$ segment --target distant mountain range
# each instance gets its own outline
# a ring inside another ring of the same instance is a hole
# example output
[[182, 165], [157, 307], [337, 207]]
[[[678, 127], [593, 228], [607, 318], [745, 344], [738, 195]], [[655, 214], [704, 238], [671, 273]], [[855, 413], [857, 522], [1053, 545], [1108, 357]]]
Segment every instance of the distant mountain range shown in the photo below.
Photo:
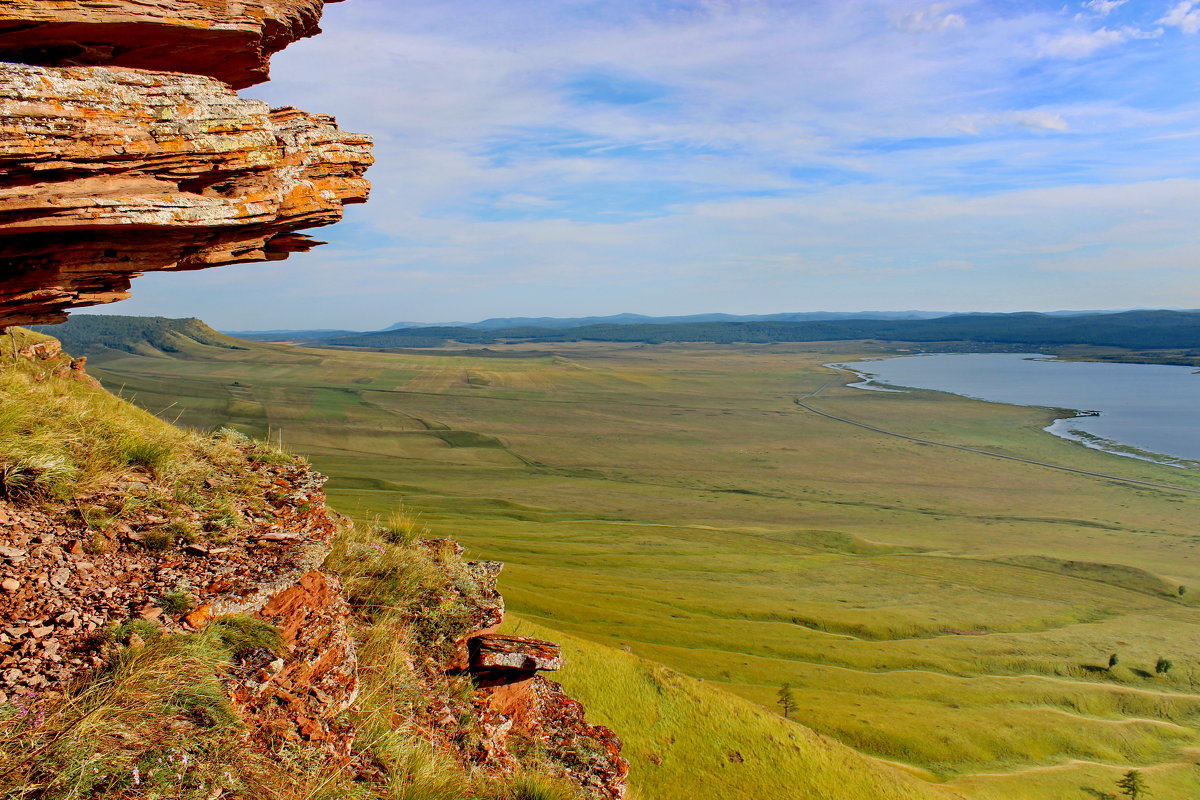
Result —
[[551, 317], [526, 317], [492, 318], [473, 323], [454, 322], [444, 323], [428, 323], [398, 322], [388, 327], [387, 331], [411, 328], [450, 327], [492, 330], [532, 327], [548, 329], [563, 329], [596, 325], [675, 324], [714, 322], [803, 321], [842, 319], [929, 319], [947, 315], [953, 312], [905, 311], [887, 312], [866, 311], [862, 312], [794, 312], [759, 315], [737, 315], [714, 313], [679, 316], [649, 316], [630, 313], [602, 316], [565, 318]]
[[[577, 317], [523, 317], [491, 318], [476, 322], [425, 322], [399, 321], [380, 331], [358, 331], [323, 329], [297, 329], [222, 331], [228, 335], [256, 341], [320, 341], [363, 334], [376, 334], [403, 330], [428, 329], [463, 329], [487, 331], [502, 331], [520, 329], [560, 330], [611, 325], [678, 325], [708, 323], [785, 322], [821, 322], [843, 320], [919, 321], [954, 316], [989, 316], [978, 312], [956, 312], [910, 310], [906, 311], [814, 312], [790, 312], [755, 315], [739, 315], [712, 313], [677, 316], [651, 316], [629, 313], [601, 316]], [[1135, 309], [1114, 310], [1066, 310], [1037, 313], [1052, 317], [1067, 317], [1126, 313]]]
[[862, 339], [921, 343], [958, 342], [1025, 347], [1091, 345], [1137, 349], [1200, 348], [1200, 311], [1146, 311], [1062, 313], [957, 314], [918, 318], [885, 318], [862, 316], [799, 320], [713, 321], [593, 324], [567, 327], [523, 326], [494, 329], [475, 327], [432, 327], [406, 328], [372, 333], [319, 338], [319, 344], [347, 347], [390, 348], [436, 347], [449, 343], [472, 345], [525, 342], [540, 343], [583, 341], [641, 342], [651, 344], [670, 342], [751, 343], [857, 340]]
[[[285, 331], [252, 333], [257, 340], [287, 341], [314, 346], [408, 349], [460, 345], [471, 347], [517, 343], [559, 343], [585, 341], [647, 343], [691, 342], [723, 344], [867, 340], [914, 343], [938, 349], [1054, 349], [1078, 344], [1132, 350], [1170, 350], [1167, 363], [1197, 363], [1200, 358], [1200, 311], [1153, 310], [1149, 311], [983, 314], [955, 314], [914, 318], [906, 315], [932, 312], [887, 312], [884, 318], [865, 312], [848, 317], [829, 315], [772, 315], [775, 319], [728, 321], [725, 315], [704, 315], [704, 321], [638, 323], [630, 320], [637, 315], [618, 315], [622, 321], [583, 325], [491, 327], [498, 319], [470, 326], [413, 327], [369, 333], [337, 331]], [[195, 343], [234, 350], [246, 346], [197, 320], [77, 314], [65, 324], [38, 328], [61, 339], [68, 352], [79, 355], [101, 355], [117, 351], [164, 356]]]

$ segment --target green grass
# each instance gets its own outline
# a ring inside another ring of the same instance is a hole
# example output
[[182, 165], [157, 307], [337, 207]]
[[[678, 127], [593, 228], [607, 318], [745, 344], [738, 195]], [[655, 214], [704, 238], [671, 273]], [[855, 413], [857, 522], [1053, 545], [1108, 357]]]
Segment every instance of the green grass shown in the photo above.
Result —
[[650, 661], [517, 618], [509, 618], [504, 630], [510, 634], [555, 639], [562, 647], [568, 666], [552, 676], [585, 705], [590, 719], [620, 732], [626, 757], [631, 761], [631, 781], [640, 797], [667, 800], [691, 800], [699, 796], [747, 800], [764, 797], [796, 797], [835, 800], [950, 800], [961, 795], [938, 788], [895, 768], [875, 762], [778, 715]]
[[[46, 360], [14, 359], [0, 346], [0, 499], [56, 506], [61, 513], [80, 515], [96, 532], [106, 530], [125, 517], [153, 513], [168, 519], [161, 543], [164, 547], [178, 539], [190, 541], [239, 525], [242, 507], [255, 501], [256, 481], [243, 467], [255, 460], [293, 461], [293, 457], [251, 441], [236, 431], [221, 430], [209, 435], [185, 431], [72, 375], [69, 356]], [[50, 340], [42, 335], [15, 327], [11, 333], [19, 346]], [[185, 511], [199, 513], [203, 529], [181, 516]], [[131, 484], [141, 488], [126, 491]]]
[[[205, 429], [228, 424], [260, 437], [270, 430], [332, 477], [329, 495], [339, 509], [363, 521], [382, 519], [402, 501], [427, 527], [468, 544], [474, 556], [507, 561], [502, 586], [510, 608], [522, 617], [593, 642], [621, 648], [769, 709], [782, 682], [796, 686], [799, 722], [872, 756], [899, 761], [975, 790], [1001, 780], [970, 776], [1020, 775], [1021, 792], [1039, 800], [1058, 799], [1071, 775], [1091, 776], [1090, 761], [1167, 772], [1183, 770], [1200, 729], [1200, 622], [1190, 601], [1200, 590], [1200, 544], [1193, 496], [901, 441], [806, 413], [792, 402], [825, 387], [812, 403], [824, 410], [896, 432], [1131, 478], [1200, 488], [1200, 474], [1098, 452], [1043, 433], [1050, 411], [983, 403], [934, 392], [883, 394], [847, 389], [823, 363], [852, 357], [863, 344], [740, 347], [564, 345], [555, 356], [488, 358], [426, 354], [326, 351], [258, 344], [241, 351], [195, 345], [174, 360], [113, 354], [96, 359], [94, 372], [144, 405]], [[1168, 675], [1153, 673], [1160, 655], [1176, 663]], [[1105, 668], [1111, 652], [1120, 652], [1120, 666]]]
[[109, 665], [65, 698], [26, 696], [0, 708], [0, 796], [70, 800], [103, 796], [135, 798], [200, 798], [209, 796], [214, 785], [230, 791], [275, 798], [281, 770], [268, 759], [250, 749], [240, 738], [240, 721], [226, 699], [219, 676], [245, 642], [278, 641], [278, 633], [262, 630], [264, 623], [237, 617], [215, 622], [199, 634], [169, 637], [150, 625], [114, 630], [114, 640], [136, 632], [147, 642], [113, 649]]

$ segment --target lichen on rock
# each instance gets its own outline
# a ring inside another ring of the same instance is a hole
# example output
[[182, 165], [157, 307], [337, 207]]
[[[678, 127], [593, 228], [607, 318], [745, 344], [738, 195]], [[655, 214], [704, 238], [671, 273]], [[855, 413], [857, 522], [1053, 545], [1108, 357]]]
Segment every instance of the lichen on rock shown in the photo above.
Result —
[[322, 0], [249, 0], [237, 3], [184, 0], [132, 0], [97, 3], [78, 0], [11, 0], [0, 5], [0, 63], [0, 98], [0, 325], [63, 322], [67, 309], [126, 299], [132, 278], [147, 271], [205, 268], [247, 262], [280, 260], [320, 243], [300, 232], [339, 221], [345, 205], [365, 201], [370, 187], [363, 175], [372, 162], [370, 137], [340, 131], [333, 118], [242, 98], [233, 90], [265, 79], [270, 55], [298, 38], [317, 33]]
[[0, 70], [0, 325], [60, 321], [66, 308], [124, 299], [132, 277], [145, 271], [204, 268], [245, 262], [279, 260], [317, 244], [299, 231], [339, 221], [345, 204], [366, 201], [369, 186], [363, 175], [371, 161], [369, 137], [342, 132], [332, 118], [244, 99], [211, 77], [117, 69], [81, 68], [56, 69], [10, 64]]

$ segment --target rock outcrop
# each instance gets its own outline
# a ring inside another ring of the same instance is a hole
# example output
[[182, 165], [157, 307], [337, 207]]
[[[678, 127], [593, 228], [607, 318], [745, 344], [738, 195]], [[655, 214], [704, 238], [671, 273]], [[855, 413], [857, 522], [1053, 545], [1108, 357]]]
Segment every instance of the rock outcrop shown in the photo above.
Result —
[[479, 690], [473, 701], [483, 734], [479, 744], [485, 760], [506, 765], [514, 761], [514, 740], [529, 740], [549, 755], [570, 780], [593, 797], [605, 800], [620, 800], [624, 797], [629, 764], [621, 755], [621, 742], [609, 728], [588, 723], [582, 705], [567, 695], [561, 685], [542, 676], [541, 672], [560, 670], [565, 665], [560, 648], [552, 643], [529, 638], [488, 633], [470, 639], [471, 664], [470, 671]]
[[146, 271], [198, 269], [245, 262], [280, 260], [320, 243], [299, 232], [339, 221], [344, 205], [366, 201], [369, 186], [363, 175], [372, 162], [370, 137], [341, 132], [332, 118], [243, 99], [232, 89], [263, 78], [270, 54], [295, 39], [314, 33], [322, 6], [320, 0], [227, 3], [174, 0], [99, 3], [70, 0], [21, 0], [0, 5], [0, 57], [27, 62], [0, 64], [0, 326], [63, 321], [67, 309], [127, 298], [131, 279]]
[[0, 16], [0, 61], [50, 66], [112, 66], [164, 71], [180, 71], [213, 77], [240, 89], [268, 79], [270, 57], [296, 40], [316, 34], [324, 3], [320, 0], [134, 0], [5, 0]]

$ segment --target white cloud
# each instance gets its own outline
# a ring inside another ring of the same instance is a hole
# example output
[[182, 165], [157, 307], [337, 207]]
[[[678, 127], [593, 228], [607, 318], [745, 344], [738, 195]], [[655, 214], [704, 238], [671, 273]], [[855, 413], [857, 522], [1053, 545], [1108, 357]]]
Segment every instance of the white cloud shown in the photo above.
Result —
[[1114, 10], [1126, 4], [1129, 0], [1088, 0], [1082, 4], [1084, 7], [1101, 16], [1107, 16]]
[[954, 6], [949, 3], [937, 3], [926, 8], [899, 17], [896, 21], [896, 26], [903, 30], [916, 33], [925, 32], [944, 32], [954, 29], [961, 29], [966, 27], [966, 19], [962, 15], [948, 12]]
[[954, 120], [952, 127], [957, 130], [974, 135], [978, 135], [989, 129], [1000, 127], [1016, 127], [1028, 130], [1057, 132], [1064, 133], [1070, 130], [1070, 126], [1061, 113], [1037, 110], [1015, 110], [997, 114], [965, 116]]
[[1158, 24], [1179, 27], [1185, 34], [1195, 34], [1200, 32], [1200, 0], [1183, 0], [1176, 5], [1162, 18], [1158, 20]]
[[1004, 115], [1004, 120], [1010, 124], [1015, 126], [1032, 130], [1043, 130], [1059, 132], [1067, 132], [1070, 127], [1061, 114], [1041, 111], [1013, 111]]
[[1042, 44], [1039, 54], [1044, 57], [1075, 59], [1085, 58], [1102, 49], [1128, 41], [1158, 38], [1163, 33], [1162, 29], [1146, 30], [1127, 26], [1117, 29], [1111, 29], [1104, 27], [1094, 31], [1072, 31], [1055, 36]]
[[[386, 325], [398, 319], [468, 319], [512, 314], [687, 311], [926, 305], [930, 291], [954, 308], [1027, 307], [1032, 294], [1057, 307], [1075, 303], [1074, 285], [1051, 286], [1019, 270], [1027, 255], [1050, 273], [1057, 254], [1137, 272], [1136, 250], [1174, 241], [1172, 264], [1197, 238], [1193, 219], [1200, 189], [1194, 182], [1169, 194], [1161, 185], [1141, 205], [1159, 210], [1160, 229], [1120, 230], [1113, 221], [1127, 218], [1129, 187], [1170, 177], [1200, 178], [1187, 135], [1200, 129], [1200, 106], [1185, 95], [1139, 108], [1144, 89], [1169, 83], [1172, 67], [1118, 42], [1159, 34], [1108, 22], [1097, 42], [1053, 42], [1074, 29], [1086, 38], [1100, 22], [1082, 23], [1037, 3], [930, 5], [931, 0], [716, 0], [695, 2], [482, 0], [360, 0], [329, 6], [324, 36], [298, 43], [275, 59], [273, 83], [248, 93], [337, 115], [344, 128], [373, 133], [378, 141], [372, 203], [349, 210], [348, 224], [317, 234], [335, 244], [278, 266], [212, 271], [209, 309], [175, 283], [163, 283], [172, 314], [226, 315], [228, 327], [296, 327], [288, 316], [324, 327]], [[269, 324], [252, 309], [232, 309], [230, 294], [260, 299], [285, 272], [319, 287], [325, 269], [354, 297], [327, 304], [281, 302]], [[612, 80], [662, 89], [655, 103], [580, 102], [579, 81]], [[1148, 275], [1089, 303], [1099, 307], [1146, 296]], [[1191, 40], [1169, 36], [1156, 52], [1185, 53]], [[1038, 42], [1069, 60], [1039, 63]], [[884, 280], [937, 269], [937, 279]], [[1104, 46], [1109, 59], [1083, 59]], [[954, 10], [973, 8], [969, 25]], [[1031, 295], [1014, 293], [1023, 279]]]

